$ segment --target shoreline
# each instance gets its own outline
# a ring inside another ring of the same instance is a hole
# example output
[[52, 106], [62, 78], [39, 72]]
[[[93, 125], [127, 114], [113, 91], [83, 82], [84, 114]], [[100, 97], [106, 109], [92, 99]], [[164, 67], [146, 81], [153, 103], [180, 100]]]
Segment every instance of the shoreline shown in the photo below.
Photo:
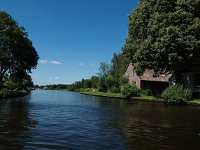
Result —
[[18, 91], [9, 91], [9, 93], [4, 94], [6, 95], [1, 94], [0, 96], [0, 100], [6, 99], [9, 98], [15, 98], [27, 96], [30, 92], [29, 90], [22, 90]]
[[[88, 92], [80, 92], [80, 94], [94, 96], [101, 97], [112, 98], [126, 100], [134, 101], [132, 100], [141, 101], [156, 103], [160, 103], [167, 104], [161, 99], [152, 98], [138, 97], [132, 97], [129, 99], [124, 98], [126, 97], [120, 96], [110, 96], [105, 93], [106, 94], [101, 95], [96, 93]], [[199, 106], [200, 106], [200, 102], [194, 102], [196, 101], [192, 102], [194, 101], [189, 101], [185, 103], [186, 105]]]

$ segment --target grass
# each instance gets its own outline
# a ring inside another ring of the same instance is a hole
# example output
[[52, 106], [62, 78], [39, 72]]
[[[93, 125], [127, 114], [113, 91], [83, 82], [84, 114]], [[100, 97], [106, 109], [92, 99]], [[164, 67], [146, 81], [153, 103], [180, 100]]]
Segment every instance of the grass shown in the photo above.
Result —
[[[84, 94], [98, 96], [106, 97], [121, 98], [126, 98], [121, 94], [123, 93], [112, 93], [108, 92], [106, 93], [100, 92], [94, 91], [96, 92], [81, 92], [81, 94]], [[136, 98], [134, 99], [143, 100], [153, 100], [158, 99], [156, 97], [152, 96], [143, 96], [139, 97], [135, 97], [132, 99]]]
[[200, 103], [200, 99], [195, 99], [190, 102], [196, 102]]
[[[81, 92], [81, 94], [91, 95], [96, 96], [107, 97], [114, 98], [125, 99], [125, 97], [120, 93], [112, 93], [108, 92], [106, 93], [100, 92], [94, 91], [96, 92]], [[157, 102], [161, 102], [161, 103], [164, 101], [158, 98], [159, 97], [151, 96], [147, 96], [143, 95], [139, 97], [133, 97], [130, 99], [142, 101]], [[189, 104], [193, 104], [197, 105], [195, 104], [200, 104], [200, 99], [195, 99], [187, 103]]]
[[157, 97], [153, 96], [141, 96], [139, 97], [135, 97], [138, 99], [142, 99], [140, 100], [144, 99], [148, 100], [152, 100], [159, 99]]
[[124, 96], [120, 93], [113, 93], [107, 92], [108, 93], [99, 92], [95, 92], [97, 91], [93, 92], [81, 92], [81, 94], [84, 94], [98, 96], [107, 97], [120, 98], [124, 98]]

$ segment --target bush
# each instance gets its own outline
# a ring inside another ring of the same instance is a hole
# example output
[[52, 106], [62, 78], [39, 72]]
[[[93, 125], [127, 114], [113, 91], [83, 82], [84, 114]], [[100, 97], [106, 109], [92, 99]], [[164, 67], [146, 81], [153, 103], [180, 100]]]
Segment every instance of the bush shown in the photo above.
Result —
[[120, 76], [119, 80], [119, 84], [122, 85], [120, 86], [128, 84], [128, 78], [124, 76]]
[[140, 96], [152, 96], [153, 94], [151, 90], [149, 89], [144, 89], [146, 90], [141, 90], [140, 92]]
[[164, 101], [164, 102], [169, 103], [174, 103], [178, 104], [187, 102], [187, 101], [191, 100], [192, 96], [192, 94], [190, 90], [186, 88], [185, 88], [181, 85], [173, 85], [175, 86], [171, 86], [167, 88], [167, 89], [162, 92], [161, 96]]
[[5, 89], [1, 89], [0, 92], [0, 97], [3, 98], [13, 97], [24, 96], [28, 94], [30, 92], [27, 90], [20, 90], [14, 89], [16, 90], [11, 90], [4, 88]]
[[122, 95], [126, 97], [127, 98], [129, 98], [133, 96], [139, 96], [140, 92], [140, 89], [137, 88], [135, 84], [129, 85], [131, 84], [129, 84], [121, 86], [121, 91]]
[[102, 92], [106, 93], [108, 90], [108, 88], [105, 81], [105, 78], [100, 78], [98, 85], [98, 88], [100, 92]]
[[110, 92], [113, 93], [119, 93], [120, 91], [121, 90], [117, 87], [111, 87]]
[[1, 89], [0, 92], [0, 97], [4, 97], [2, 98], [10, 96], [12, 94], [10, 90], [3, 88], [5, 89]]

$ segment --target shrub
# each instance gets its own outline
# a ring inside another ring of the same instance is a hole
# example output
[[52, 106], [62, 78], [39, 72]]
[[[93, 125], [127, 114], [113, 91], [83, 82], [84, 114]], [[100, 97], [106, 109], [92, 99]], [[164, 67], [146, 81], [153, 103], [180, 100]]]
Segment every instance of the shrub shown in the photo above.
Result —
[[11, 95], [11, 91], [5, 88], [3, 89], [1, 89], [0, 92], [0, 97], [4, 97], [2, 98], [7, 97]]
[[14, 97], [23, 96], [27, 95], [29, 92], [28, 90], [20, 90], [14, 89], [16, 90], [11, 90], [4, 88], [5, 89], [1, 89], [0, 92], [0, 98]]
[[186, 88], [185, 88], [181, 85], [173, 85], [175, 86], [171, 86], [166, 89], [162, 92], [161, 96], [164, 101], [164, 102], [169, 103], [177, 103], [175, 104], [185, 103], [187, 101], [191, 100], [192, 96], [192, 94], [190, 90]]
[[122, 95], [126, 97], [127, 98], [129, 98], [133, 96], [139, 96], [140, 92], [140, 89], [137, 88], [135, 84], [129, 85], [131, 84], [126, 84], [128, 85], [122, 85], [121, 87], [121, 91]]
[[100, 92], [102, 92], [106, 93], [108, 90], [108, 88], [105, 81], [105, 78], [100, 78], [98, 85], [98, 88]]
[[110, 92], [113, 93], [119, 93], [120, 91], [121, 90], [117, 87], [111, 87]]
[[128, 78], [124, 76], [120, 76], [119, 81], [120, 86], [121, 85], [125, 85], [128, 84]]
[[140, 90], [140, 96], [152, 96], [153, 94], [151, 90], [150, 89], [146, 89], [144, 90]]

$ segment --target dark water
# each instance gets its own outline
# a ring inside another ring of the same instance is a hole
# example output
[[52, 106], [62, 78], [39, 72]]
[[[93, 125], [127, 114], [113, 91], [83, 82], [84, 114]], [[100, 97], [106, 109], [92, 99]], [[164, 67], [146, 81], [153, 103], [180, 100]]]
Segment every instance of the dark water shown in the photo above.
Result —
[[142, 102], [128, 102], [121, 100], [102, 98], [83, 95], [76, 93], [61, 91], [47, 91], [37, 90], [32, 92], [29, 96], [22, 98], [5, 100], [0, 102], [0, 149], [38, 149], [59, 149], [63, 150], [74, 149], [93, 150], [100, 149], [104, 150], [111, 149], [115, 150], [119, 149], [148, 150], [200, 150], [200, 106], [169, 106], [161, 104]]

